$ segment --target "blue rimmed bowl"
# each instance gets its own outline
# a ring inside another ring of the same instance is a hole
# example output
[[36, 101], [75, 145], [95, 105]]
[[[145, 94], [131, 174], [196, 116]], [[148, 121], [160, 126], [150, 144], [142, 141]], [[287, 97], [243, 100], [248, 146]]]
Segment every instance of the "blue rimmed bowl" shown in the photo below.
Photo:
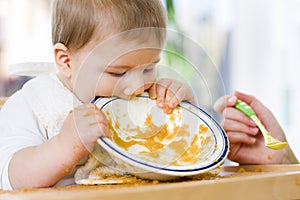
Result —
[[103, 137], [98, 139], [98, 143], [107, 151], [115, 162], [125, 171], [142, 178], [164, 180], [168, 180], [175, 179], [179, 177], [196, 175], [211, 171], [221, 165], [227, 156], [229, 151], [229, 144], [228, 139], [224, 131], [220, 126], [210, 115], [200, 108], [187, 102], [183, 102], [170, 114], [165, 114], [162, 109], [158, 108], [155, 100], [151, 100], [147, 95], [143, 95], [128, 101], [116, 97], [112, 98], [104, 98], [98, 97], [93, 101], [95, 105], [103, 111], [108, 120], [110, 129], [112, 133], [112, 139]]

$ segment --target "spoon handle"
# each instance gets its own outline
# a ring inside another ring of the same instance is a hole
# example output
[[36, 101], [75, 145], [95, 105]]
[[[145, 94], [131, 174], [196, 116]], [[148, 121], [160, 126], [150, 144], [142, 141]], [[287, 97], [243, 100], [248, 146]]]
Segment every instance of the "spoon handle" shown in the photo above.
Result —
[[254, 115], [256, 115], [252, 108], [245, 102], [241, 100], [238, 100], [236, 104], [235, 103], [235, 108], [236, 108], [245, 114], [250, 117]]
[[245, 102], [241, 100], [238, 100], [235, 106], [235, 108], [239, 110], [251, 118], [256, 124], [264, 135], [266, 135], [268, 132], [262, 124], [258, 117], [256, 115], [252, 108]]
[[235, 106], [235, 108], [239, 110], [251, 118], [256, 124], [260, 130], [263, 135], [265, 142], [265, 146], [272, 149], [276, 150], [284, 148], [287, 144], [287, 142], [282, 142], [276, 139], [271, 136], [270, 131], [269, 133], [256, 115], [252, 108], [246, 103], [240, 100], [238, 100]]

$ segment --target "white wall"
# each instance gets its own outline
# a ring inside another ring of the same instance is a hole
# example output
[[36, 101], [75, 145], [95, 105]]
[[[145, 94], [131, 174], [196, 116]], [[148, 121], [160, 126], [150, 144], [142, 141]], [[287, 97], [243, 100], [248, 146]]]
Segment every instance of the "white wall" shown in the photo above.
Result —
[[285, 130], [290, 144], [297, 154], [300, 159], [300, 119], [299, 115], [300, 107], [300, 30], [300, 1], [294, 0], [247, 0], [238, 0], [237, 3], [236, 17], [234, 21], [233, 40], [231, 51], [232, 76], [231, 81], [232, 89], [240, 90], [255, 95], [273, 111]]
[[21, 62], [46, 61], [52, 61], [52, 54], [50, 16], [50, 5], [48, 1], [34, 0], [1, 0], [2, 4], [1, 5], [6, 7], [1, 9], [6, 10], [3, 15], [4, 23], [4, 34], [3, 49], [5, 49], [3, 56], [2, 66], [6, 69], [9, 65]]

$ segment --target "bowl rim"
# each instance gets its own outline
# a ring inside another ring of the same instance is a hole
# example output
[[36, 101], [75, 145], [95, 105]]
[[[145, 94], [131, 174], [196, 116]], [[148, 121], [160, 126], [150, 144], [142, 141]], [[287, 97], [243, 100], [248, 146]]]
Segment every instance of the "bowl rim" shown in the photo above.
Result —
[[[226, 158], [229, 152], [229, 141], [227, 136], [225, 132], [216, 120], [205, 111], [199, 107], [186, 101], [183, 101], [178, 105], [182, 108], [192, 113], [203, 121], [210, 129], [215, 137], [215, 132], [211, 129], [210, 125], [194, 112], [184, 106], [191, 106], [196, 109], [207, 117], [210, 121], [217, 129], [222, 138], [223, 144], [222, 149], [218, 157], [213, 161], [207, 165], [196, 168], [188, 168], [189, 166], [185, 169], [172, 169], [167, 166], [161, 167], [153, 165], [143, 162], [136, 158], [134, 158], [133, 154], [129, 154], [124, 151], [122, 152], [113, 146], [114, 144], [110, 139], [105, 137], [101, 137], [97, 140], [98, 144], [102, 146], [108, 153], [112, 154], [123, 161], [128, 163], [142, 170], [148, 171], [155, 172], [160, 174], [180, 176], [194, 175], [212, 170], [222, 164]], [[123, 100], [118, 97], [104, 98], [106, 97], [95, 97], [92, 102], [96, 105], [100, 100], [104, 99], [107, 101], [98, 109], [103, 109], [106, 105], [116, 100]], [[149, 96], [145, 95], [141, 95], [136, 98], [149, 98]]]

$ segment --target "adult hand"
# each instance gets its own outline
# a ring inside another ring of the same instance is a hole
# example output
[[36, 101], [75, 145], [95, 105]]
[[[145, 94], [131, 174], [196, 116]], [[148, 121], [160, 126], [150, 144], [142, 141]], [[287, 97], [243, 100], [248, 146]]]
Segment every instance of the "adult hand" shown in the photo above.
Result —
[[237, 101], [239, 99], [250, 105], [256, 113], [267, 130], [271, 133], [273, 137], [281, 141], [286, 141], [285, 134], [280, 125], [270, 110], [257, 99], [253, 96], [238, 92], [234, 92], [233, 95], [227, 95], [222, 97], [215, 102], [214, 109], [223, 116], [223, 120], [220, 123], [227, 134], [230, 142], [230, 152], [228, 158], [233, 161], [243, 164], [269, 164], [292, 163], [298, 163], [298, 162], [289, 146], [279, 150], [274, 150], [267, 148], [264, 144], [264, 139], [261, 133], [252, 120], [243, 113], [234, 108]]

